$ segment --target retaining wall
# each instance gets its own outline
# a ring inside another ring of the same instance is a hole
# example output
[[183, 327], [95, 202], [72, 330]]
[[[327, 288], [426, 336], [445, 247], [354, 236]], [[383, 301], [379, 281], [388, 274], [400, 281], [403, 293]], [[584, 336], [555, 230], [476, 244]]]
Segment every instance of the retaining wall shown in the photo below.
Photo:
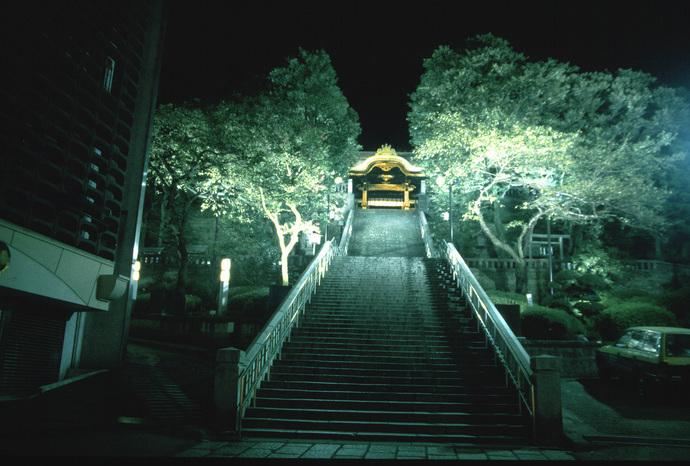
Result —
[[562, 378], [568, 378], [597, 377], [598, 373], [595, 361], [596, 350], [603, 344], [599, 342], [563, 341], [539, 340], [522, 340], [521, 342], [528, 354], [532, 357], [540, 355], [552, 355], [560, 358], [560, 363], [561, 367], [560, 372]]

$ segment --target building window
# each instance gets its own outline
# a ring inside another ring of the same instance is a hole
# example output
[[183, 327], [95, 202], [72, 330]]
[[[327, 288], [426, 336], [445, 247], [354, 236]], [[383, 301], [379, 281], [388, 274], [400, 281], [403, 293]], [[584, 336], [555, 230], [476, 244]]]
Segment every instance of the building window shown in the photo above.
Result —
[[114, 76], [115, 60], [108, 56], [106, 59], [105, 73], [104, 77], [103, 86], [106, 91], [111, 92], [111, 90]]

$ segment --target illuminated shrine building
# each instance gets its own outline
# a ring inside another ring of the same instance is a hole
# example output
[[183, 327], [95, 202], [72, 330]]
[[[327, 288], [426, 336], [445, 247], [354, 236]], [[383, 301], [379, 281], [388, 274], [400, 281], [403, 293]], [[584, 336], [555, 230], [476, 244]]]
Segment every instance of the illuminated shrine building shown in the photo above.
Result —
[[376, 208], [394, 208], [406, 210], [413, 209], [418, 206], [420, 194], [424, 194], [425, 188], [425, 176], [422, 168], [412, 165], [409, 160], [399, 155], [389, 145], [385, 145], [374, 154], [368, 157], [351, 169], [350, 174], [352, 181], [352, 187], [357, 204], [363, 209]]

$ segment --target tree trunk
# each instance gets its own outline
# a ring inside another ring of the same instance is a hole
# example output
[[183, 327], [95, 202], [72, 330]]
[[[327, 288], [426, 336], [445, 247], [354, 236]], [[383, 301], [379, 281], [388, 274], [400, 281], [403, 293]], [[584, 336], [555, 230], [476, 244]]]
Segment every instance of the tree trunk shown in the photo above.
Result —
[[524, 294], [528, 293], [528, 274], [529, 270], [526, 262], [524, 259], [521, 261], [516, 261], [516, 293], [524, 295]]
[[160, 209], [160, 221], [159, 225], [157, 243], [157, 247], [162, 247], [163, 245], [164, 230], [166, 225], [166, 212], [168, 201], [168, 195], [165, 191], [161, 200]]
[[289, 256], [290, 250], [282, 250], [281, 253], [281, 270], [282, 286], [289, 286], [288, 265]]
[[[500, 203], [497, 201], [493, 203], [493, 222], [496, 233], [496, 237], [503, 243], [506, 243], [505, 230], [504, 225], [502, 221], [501, 214], [501, 210]], [[496, 253], [499, 258], [504, 258], [508, 256], [504, 250], [496, 248]]]
[[185, 236], [187, 208], [187, 203], [185, 202], [182, 209], [177, 236], [179, 265], [178, 271], [176, 288], [173, 293], [174, 297], [174, 313], [177, 315], [183, 315], [186, 313], [185, 302], [186, 287], [188, 279], [188, 257], [187, 244]]

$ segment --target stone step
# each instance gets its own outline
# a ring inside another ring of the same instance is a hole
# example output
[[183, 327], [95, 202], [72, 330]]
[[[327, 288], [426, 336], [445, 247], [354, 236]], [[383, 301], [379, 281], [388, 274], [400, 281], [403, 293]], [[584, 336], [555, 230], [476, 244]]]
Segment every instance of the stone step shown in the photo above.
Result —
[[[528, 431], [520, 411], [517, 392], [507, 384], [505, 371], [496, 361], [493, 352], [451, 280], [443, 273], [443, 263], [418, 257], [336, 257], [281, 352], [280, 359], [273, 362], [268, 379], [261, 382], [252, 408], [247, 410], [242, 426], [243, 435], [309, 438], [415, 439], [524, 444]], [[372, 250], [362, 251], [362, 255], [371, 255]]]
[[[422, 405], [411, 406], [407, 405], [397, 405], [395, 409], [386, 409], [385, 403], [371, 403], [365, 406], [361, 405], [346, 409], [347, 403], [340, 403], [335, 407], [327, 408], [323, 402], [320, 407], [310, 408], [298, 406], [288, 408], [267, 406], [258, 406], [248, 408], [249, 415], [254, 418], [306, 420], [317, 422], [345, 422], [405, 424], [410, 423], [436, 425], [450, 424], [454, 425], [465, 424], [473, 425], [478, 428], [482, 426], [513, 425], [521, 426], [523, 420], [520, 413], [490, 412], [458, 412], [451, 409], [452, 405], [445, 406], [447, 410], [426, 411], [422, 408], [440, 409], [440, 406]], [[423, 409], [405, 410], [410, 407]]]
[[331, 327], [319, 326], [310, 328], [305, 326], [297, 329], [292, 333], [291, 340], [296, 342], [318, 340], [331, 340], [335, 343], [357, 342], [359, 344], [379, 344], [387, 346], [403, 346], [407, 345], [426, 346], [435, 345], [452, 346], [459, 349], [465, 347], [472, 350], [486, 350], [487, 346], [483, 336], [478, 333], [449, 333], [453, 330], [439, 330], [433, 333], [427, 332], [422, 335], [416, 334], [410, 329], [406, 332], [399, 328], [395, 329], [395, 337], [387, 338], [380, 332], [368, 332], [365, 328], [337, 327]]
[[271, 378], [262, 382], [259, 392], [260, 396], [278, 397], [282, 396], [293, 397], [317, 397], [329, 399], [350, 399], [355, 395], [357, 399], [380, 400], [444, 400], [448, 402], [461, 402], [466, 403], [474, 399], [478, 404], [489, 403], [509, 403], [517, 398], [516, 392], [511, 388], [503, 384], [490, 385], [478, 383], [459, 386], [451, 385], [430, 386], [426, 384], [418, 384], [413, 381], [405, 385], [396, 386], [390, 385], [370, 385], [364, 386], [352, 383], [340, 383], [325, 381], [280, 380]]
[[[406, 386], [411, 382], [411, 375], [404, 374], [387, 377], [384, 373], [375, 374], [365, 373], [361, 374], [345, 373], [307, 373], [295, 371], [287, 373], [277, 369], [271, 371], [271, 377], [276, 380], [285, 377], [286, 379], [304, 382], [326, 382], [346, 384], [357, 384], [361, 386], [375, 385]], [[455, 373], [447, 373], [425, 374], [414, 379], [414, 384], [431, 386], [436, 385], [446, 386], [469, 385], [483, 385], [489, 383], [498, 383], [502, 377], [488, 377], [484, 372], [480, 372], [481, 381], [477, 373], [468, 373], [464, 377]]]
[[[445, 352], [440, 354], [428, 353], [384, 353], [369, 356], [365, 351], [357, 352], [353, 351], [349, 354], [345, 354], [335, 351], [320, 351], [308, 350], [303, 352], [290, 350], [282, 352], [279, 360], [274, 361], [273, 365], [282, 367], [286, 365], [301, 366], [310, 363], [315, 366], [348, 367], [376, 367], [382, 370], [389, 368], [428, 367], [440, 369], [442, 365], [446, 365], [458, 371], [466, 370], [470, 367], [492, 368], [499, 364], [493, 358], [478, 354], [464, 354], [462, 358], [455, 352]], [[351, 361], [356, 357], [358, 361]]]
[[442, 434], [428, 434], [416, 432], [409, 433], [401, 432], [392, 433], [380, 432], [356, 431], [311, 430], [279, 429], [255, 429], [248, 427], [243, 429], [244, 434], [248, 436], [283, 439], [338, 441], [339, 442], [358, 441], [381, 442], [418, 442], [451, 443], [470, 446], [477, 445], [485, 445], [493, 447], [517, 447], [521, 448], [530, 440], [521, 436], [454, 434], [450, 433]]
[[[370, 349], [366, 347], [358, 348], [351, 348], [346, 351], [341, 349], [333, 348], [327, 348], [311, 349], [308, 346], [298, 347], [290, 345], [286, 345], [281, 352], [282, 357], [286, 359], [291, 358], [298, 358], [300, 354], [307, 357], [316, 358], [333, 356], [337, 356], [347, 358], [357, 358], [365, 361], [372, 353]], [[447, 351], [435, 353], [443, 357], [452, 356], [456, 358], [461, 357], [464, 359], [475, 361], [479, 360], [483, 361], [488, 360], [490, 356], [483, 356], [481, 351], [466, 351], [460, 352], [456, 350], [447, 350]], [[423, 353], [392, 349], [390, 350], [381, 350], [376, 353], [379, 356], [406, 358], [415, 357]]]
[[319, 364], [315, 362], [311, 364], [292, 364], [288, 361], [282, 361], [273, 365], [271, 369], [272, 377], [288, 377], [293, 374], [297, 374], [309, 376], [343, 376], [364, 377], [371, 376], [373, 381], [386, 376], [392, 380], [404, 379], [433, 378], [434, 377], [463, 380], [468, 377], [482, 377], [488, 380], [491, 377], [499, 377], [503, 375], [503, 369], [494, 365], [484, 364], [470, 364], [463, 367], [452, 364], [408, 364], [401, 367], [393, 367], [378, 363], [374, 364], [357, 366], [353, 364], [346, 365], [326, 364]]
[[[525, 439], [525, 427], [519, 422], [512, 423], [500, 422], [485, 424], [463, 423], [447, 423], [374, 421], [368, 422], [364, 419], [354, 420], [339, 420], [340, 412], [329, 413], [336, 419], [320, 420], [297, 418], [255, 417], [250, 412], [243, 422], [242, 430], [244, 435], [261, 432], [262, 437], [269, 430], [280, 430], [296, 432], [324, 431], [346, 433], [357, 439], [367, 438], [365, 433], [405, 434], [418, 436], [431, 436], [437, 439], [447, 435], [463, 435], [474, 438], [500, 438]], [[260, 411], [254, 409], [254, 415], [258, 415]]]
[[454, 398], [437, 396], [433, 398], [429, 397], [424, 398], [421, 394], [412, 394], [405, 400], [398, 400], [374, 398], [367, 399], [355, 398], [346, 398], [335, 396], [329, 396], [329, 392], [318, 393], [292, 390], [287, 394], [279, 393], [277, 397], [272, 397], [267, 392], [257, 399], [256, 407], [261, 408], [282, 407], [289, 406], [294, 409], [328, 410], [341, 409], [352, 411], [388, 411], [444, 413], [506, 413], [519, 414], [518, 406], [508, 400], [503, 400], [496, 396], [487, 398], [482, 402], [478, 402], [477, 396], [461, 398], [457, 395], [455, 399], [465, 400], [465, 402], [452, 401]]

